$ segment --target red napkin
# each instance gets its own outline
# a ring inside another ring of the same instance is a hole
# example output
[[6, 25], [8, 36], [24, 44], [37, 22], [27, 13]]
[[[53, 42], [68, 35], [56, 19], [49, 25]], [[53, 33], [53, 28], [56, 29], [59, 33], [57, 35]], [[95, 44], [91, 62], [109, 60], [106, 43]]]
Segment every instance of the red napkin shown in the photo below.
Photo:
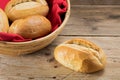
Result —
[[6, 33], [2, 33], [1, 31], [0, 36], [0, 41], [4, 41], [15, 42], [21, 42], [30, 41], [32, 39], [25, 39], [19, 35], [15, 34], [12, 34], [8, 33], [10, 34]]
[[[47, 0], [48, 4], [50, 8], [49, 14], [48, 14], [47, 18], [51, 21], [52, 27], [52, 32], [58, 28], [62, 22], [64, 18], [66, 10], [67, 10], [67, 4], [66, 0]], [[33, 40], [31, 39], [25, 39], [21, 36], [16, 34], [11, 34], [0, 32], [0, 41], [4, 41], [15, 42], [23, 42]], [[0, 9], [1, 7], [4, 11], [4, 9], [6, 5], [10, 0], [0, 0]]]
[[11, 0], [0, 0], [0, 8], [4, 9], [6, 4], [9, 3], [7, 2]]
[[53, 27], [52, 30], [53, 31], [57, 29], [59, 25], [60, 27], [60, 23], [61, 24], [63, 19], [64, 19], [65, 16], [64, 16], [67, 9], [67, 5], [66, 0], [47, 0], [48, 3], [50, 8], [50, 11], [47, 17], [51, 22]]

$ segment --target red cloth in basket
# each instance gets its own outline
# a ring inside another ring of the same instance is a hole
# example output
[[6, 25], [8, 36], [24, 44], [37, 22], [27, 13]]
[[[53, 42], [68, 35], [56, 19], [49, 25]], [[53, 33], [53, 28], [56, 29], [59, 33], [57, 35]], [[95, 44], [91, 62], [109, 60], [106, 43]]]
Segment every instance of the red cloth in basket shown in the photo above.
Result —
[[[50, 8], [49, 14], [48, 14], [47, 18], [51, 21], [52, 27], [52, 32], [58, 28], [62, 22], [64, 18], [65, 13], [67, 9], [67, 4], [66, 0], [47, 0], [48, 4]], [[33, 40], [31, 39], [25, 39], [21, 36], [16, 34], [11, 34], [0, 32], [0, 41], [4, 41], [15, 42], [23, 42]], [[0, 0], [0, 9], [1, 7], [4, 11], [4, 9], [6, 5], [10, 0]]]

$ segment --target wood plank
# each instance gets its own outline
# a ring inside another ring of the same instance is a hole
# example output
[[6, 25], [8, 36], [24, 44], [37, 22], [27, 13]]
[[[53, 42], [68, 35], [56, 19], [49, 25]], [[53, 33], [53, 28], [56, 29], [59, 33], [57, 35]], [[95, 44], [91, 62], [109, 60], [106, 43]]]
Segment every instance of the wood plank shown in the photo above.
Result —
[[119, 5], [120, 4], [120, 0], [69, 0], [71, 1], [71, 5]]
[[[45, 48], [33, 54], [26, 55], [17, 57], [13, 57], [2, 55], [0, 55], [0, 80], [74, 80], [97, 80], [95, 79], [104, 80], [119, 80], [120, 68], [120, 55], [119, 57], [120, 49], [120, 37], [81, 37], [89, 40], [97, 44], [102, 47], [107, 56], [107, 65], [105, 69], [105, 70], [92, 74], [84, 74], [76, 72], [73, 71], [67, 68], [66, 68], [60, 64], [56, 61], [54, 60], [53, 55], [54, 48], [59, 44], [67, 40], [73, 38], [77, 38], [75, 37], [69, 36], [71, 37], [63, 36], [59, 36], [52, 44]], [[78, 37], [80, 37], [79, 35]]]
[[107, 36], [115, 35], [113, 36], [117, 35], [120, 36], [120, 21], [119, 23], [120, 19], [120, 6], [72, 6], [71, 11], [71, 15], [69, 20], [62, 33], [60, 34], [63, 35], [109, 35]]

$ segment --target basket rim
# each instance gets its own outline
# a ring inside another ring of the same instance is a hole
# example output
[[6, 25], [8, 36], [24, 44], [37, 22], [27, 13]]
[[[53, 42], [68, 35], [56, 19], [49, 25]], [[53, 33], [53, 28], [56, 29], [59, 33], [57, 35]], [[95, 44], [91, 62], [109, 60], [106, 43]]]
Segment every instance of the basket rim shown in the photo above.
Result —
[[3, 42], [10, 44], [27, 44], [35, 42], [44, 40], [50, 36], [54, 34], [60, 29], [64, 26], [65, 26], [65, 25], [67, 22], [69, 18], [70, 14], [70, 0], [67, 0], [68, 6], [65, 16], [65, 18], [60, 26], [53, 32], [49, 34], [48, 35], [41, 38], [36, 39], [34, 40], [23, 42], [12, 42], [4, 41], [0, 41], [0, 43]]

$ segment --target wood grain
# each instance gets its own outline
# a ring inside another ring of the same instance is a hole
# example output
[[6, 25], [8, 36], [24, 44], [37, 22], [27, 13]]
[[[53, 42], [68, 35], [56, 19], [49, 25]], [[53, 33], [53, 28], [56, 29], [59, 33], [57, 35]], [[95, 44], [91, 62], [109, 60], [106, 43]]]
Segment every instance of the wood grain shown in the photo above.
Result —
[[105, 69], [105, 70], [97, 72], [98, 73], [90, 74], [84, 74], [76, 72], [73, 71], [67, 68], [66, 68], [60, 64], [55, 60], [54, 61], [53, 52], [55, 47], [59, 44], [67, 40], [73, 38], [77, 38], [75, 37], [71, 37], [59, 36], [52, 44], [42, 50], [37, 52], [33, 54], [26, 55], [17, 57], [12, 57], [8, 56], [0, 55], [0, 80], [32, 80], [30, 79], [37, 80], [74, 80], [80, 80], [81, 77], [81, 80], [94, 80], [98, 79], [103, 80], [119, 80], [120, 68], [120, 55], [119, 57], [120, 49], [120, 37], [81, 37], [89, 40], [93, 42], [102, 47], [107, 56], [107, 65]]
[[[0, 80], [120, 80], [120, 32], [120, 22], [119, 24], [120, 18], [120, 6], [118, 5], [117, 4], [120, 4], [120, 0], [71, 0], [72, 7], [71, 10], [71, 16], [67, 24], [62, 32], [53, 42], [53, 43], [41, 50], [31, 54], [15, 57], [8, 56], [2, 55], [0, 53]], [[105, 69], [101, 71], [91, 74], [85, 74], [77, 72], [75, 72], [67, 68], [66, 68], [57, 62], [54, 58], [53, 53], [56, 46], [65, 41], [74, 38], [79, 38], [77, 37], [87, 39], [95, 43], [101, 47], [103, 49], [107, 56], [107, 65]], [[110, 4], [110, 5], [98, 5], [96, 4]], [[88, 4], [94, 4], [96, 5], [90, 5]], [[111, 5], [116, 4], [114, 5], [114, 6]], [[86, 6], [87, 3], [88, 5]]]
[[83, 35], [81, 36], [86, 35], [95, 35], [102, 36], [100, 35], [107, 36], [120, 36], [120, 22], [119, 24], [120, 18], [120, 6], [72, 6], [71, 16], [61, 35]]
[[120, 0], [70, 0], [72, 5], [119, 5], [120, 4]]

